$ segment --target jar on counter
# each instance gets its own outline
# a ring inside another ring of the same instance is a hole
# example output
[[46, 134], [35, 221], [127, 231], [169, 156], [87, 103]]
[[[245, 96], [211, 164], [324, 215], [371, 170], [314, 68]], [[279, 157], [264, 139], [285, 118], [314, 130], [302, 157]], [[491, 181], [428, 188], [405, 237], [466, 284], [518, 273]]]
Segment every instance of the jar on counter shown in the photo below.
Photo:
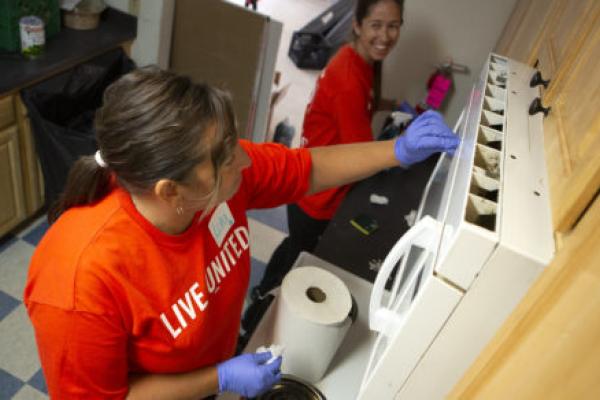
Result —
[[44, 23], [42, 19], [36, 16], [24, 16], [19, 20], [21, 44], [21, 51], [24, 56], [28, 58], [35, 58], [43, 53], [45, 42], [45, 38]]

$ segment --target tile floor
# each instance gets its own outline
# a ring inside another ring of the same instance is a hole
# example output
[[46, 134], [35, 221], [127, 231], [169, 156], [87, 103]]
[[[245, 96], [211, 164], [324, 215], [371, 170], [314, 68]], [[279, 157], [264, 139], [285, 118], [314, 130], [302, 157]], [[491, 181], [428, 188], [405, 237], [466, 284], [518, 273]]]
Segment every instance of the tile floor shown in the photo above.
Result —
[[[49, 226], [43, 216], [35, 221], [28, 227], [22, 231], [4, 238], [0, 243], [0, 400], [27, 400], [48, 399], [47, 391], [37, 352], [32, 328], [22, 301], [22, 296], [30, 259], [35, 247]], [[264, 210], [253, 210], [248, 213], [251, 245], [252, 268], [250, 288], [256, 285], [262, 276], [266, 263], [275, 248], [287, 233], [287, 220], [284, 206], [276, 208]]]

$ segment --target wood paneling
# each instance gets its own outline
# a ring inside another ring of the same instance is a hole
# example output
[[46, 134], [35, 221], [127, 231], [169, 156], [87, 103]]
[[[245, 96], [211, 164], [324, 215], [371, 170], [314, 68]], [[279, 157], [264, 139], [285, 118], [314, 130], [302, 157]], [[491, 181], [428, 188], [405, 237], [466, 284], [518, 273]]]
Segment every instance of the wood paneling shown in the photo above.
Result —
[[522, 0], [517, 3], [511, 16], [496, 47], [496, 51], [500, 54], [508, 56], [513, 59], [525, 63], [532, 64], [531, 58], [539, 36], [544, 27], [547, 22], [547, 18], [553, 10], [553, 2], [549, 0]]
[[532, 65], [537, 61], [543, 77], [551, 80], [549, 87], [541, 92], [543, 105], [552, 107], [552, 113], [544, 120], [546, 157], [549, 173], [554, 225], [556, 230], [566, 232], [572, 227], [591, 200], [600, 183], [600, 145], [597, 140], [599, 132], [598, 117], [598, 100], [600, 93], [600, 76], [598, 72], [597, 63], [600, 58], [600, 3], [596, 0], [521, 0], [517, 5], [499, 41], [497, 52]]
[[0, 236], [7, 232], [15, 226], [25, 218], [25, 210], [23, 198], [21, 170], [18, 141], [18, 131], [15, 125], [0, 131]]
[[43, 183], [43, 176], [40, 172], [39, 163], [35, 148], [35, 144], [31, 128], [30, 122], [27, 116], [26, 108], [22, 102], [19, 95], [15, 95], [17, 123], [19, 131], [19, 144], [20, 156], [23, 179], [23, 189], [27, 215], [32, 215], [44, 206]]
[[12, 96], [8, 96], [0, 98], [0, 129], [4, 128], [14, 123], [15, 118], [14, 115], [13, 103]]
[[600, 57], [600, 3], [596, 2], [594, 6], [577, 8], [580, 18], [578, 22], [571, 13], [562, 13], [556, 21], [566, 34], [570, 29], [564, 28], [566, 19], [572, 25], [577, 26], [578, 35], [570, 34], [570, 43], [551, 34], [540, 53], [549, 55], [541, 59], [540, 65], [542, 68], [550, 61], [555, 74], [545, 76], [552, 77], [553, 81], [543, 97], [543, 104], [552, 107], [552, 112], [544, 122], [546, 149], [554, 223], [556, 230], [566, 232], [572, 227], [595, 194], [600, 184], [600, 116], [598, 102], [600, 95], [600, 74], [598, 68]]

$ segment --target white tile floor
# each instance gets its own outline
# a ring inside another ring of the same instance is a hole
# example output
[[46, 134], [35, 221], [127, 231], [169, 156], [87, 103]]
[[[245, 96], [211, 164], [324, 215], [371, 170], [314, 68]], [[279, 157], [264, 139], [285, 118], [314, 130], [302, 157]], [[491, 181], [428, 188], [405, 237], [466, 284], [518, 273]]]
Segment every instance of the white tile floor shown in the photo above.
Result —
[[40, 218], [18, 234], [4, 237], [0, 245], [0, 399], [29, 399], [46, 398], [46, 388], [37, 353], [32, 328], [22, 301], [22, 295], [26, 278], [29, 261], [37, 243], [47, 228], [45, 220]]
[[[45, 217], [41, 217], [21, 232], [0, 239], [0, 400], [11, 399], [35, 400], [48, 398], [46, 386], [40, 366], [32, 330], [22, 300], [22, 295], [30, 258], [37, 244], [48, 227]], [[296, 134], [293, 141], [293, 146], [298, 146], [304, 110], [312, 91], [319, 71], [306, 71], [297, 69], [287, 56], [287, 52], [293, 31], [301, 27], [332, 4], [336, 0], [259, 0], [258, 11], [281, 21], [284, 25], [276, 67], [282, 74], [282, 85], [290, 84], [288, 92], [275, 109], [273, 119], [273, 125], [287, 117], [295, 128]], [[249, 217], [252, 263], [251, 287], [260, 280], [266, 263], [275, 248], [287, 233], [287, 225], [284, 206], [274, 209], [249, 212]], [[245, 0], [228, 0], [234, 3], [243, 5]]]

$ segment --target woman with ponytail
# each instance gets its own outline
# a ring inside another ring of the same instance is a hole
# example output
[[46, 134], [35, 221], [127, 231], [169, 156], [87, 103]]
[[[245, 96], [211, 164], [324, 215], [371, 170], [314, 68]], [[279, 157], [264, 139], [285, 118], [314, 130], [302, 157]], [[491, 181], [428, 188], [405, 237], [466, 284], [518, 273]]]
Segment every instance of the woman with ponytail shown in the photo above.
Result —
[[[281, 356], [271, 360], [271, 352], [234, 356], [243, 306], [250, 275], [249, 235], [246, 209], [267, 208], [297, 201], [307, 194], [358, 180], [400, 163], [405, 150], [416, 151], [409, 142], [392, 141], [292, 150], [277, 144], [255, 144], [238, 139], [231, 99], [220, 90], [156, 68], [144, 68], [125, 75], [107, 89], [94, 123], [99, 151], [93, 156], [82, 157], [72, 168], [65, 191], [51, 215], [54, 222], [33, 253], [23, 299], [33, 325], [40, 358], [51, 399], [197, 399], [231, 391], [245, 397], [256, 397], [280, 379]], [[412, 135], [416, 141], [435, 126], [445, 139], [438, 141], [438, 150], [456, 146], [452, 133], [438, 120]]]
[[[379, 110], [391, 110], [396, 106], [395, 102], [381, 97], [381, 84], [382, 62], [389, 54], [398, 40], [403, 19], [404, 0], [357, 0], [352, 27], [353, 41], [342, 47], [330, 61], [318, 80], [313, 97], [306, 109], [303, 125], [302, 147], [326, 146], [347, 143], [373, 141], [371, 124], [374, 113]], [[287, 206], [289, 234], [275, 251], [267, 265], [262, 281], [253, 291], [253, 298], [261, 297], [273, 288], [279, 285], [301, 251], [313, 251], [319, 239], [350, 187], [346, 185], [303, 198], [299, 202]]]

